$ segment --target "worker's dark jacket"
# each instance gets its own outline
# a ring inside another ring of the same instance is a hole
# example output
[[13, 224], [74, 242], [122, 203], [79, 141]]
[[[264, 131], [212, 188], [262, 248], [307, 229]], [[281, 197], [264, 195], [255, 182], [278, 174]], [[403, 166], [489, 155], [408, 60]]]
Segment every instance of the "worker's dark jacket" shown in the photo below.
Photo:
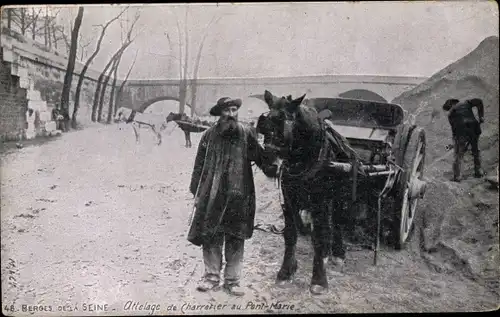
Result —
[[249, 239], [253, 233], [256, 204], [254, 183], [251, 162], [255, 162], [267, 176], [274, 177], [276, 173], [276, 166], [271, 163], [275, 160], [263, 152], [265, 151], [258, 143], [255, 129], [249, 125], [238, 123], [239, 132], [237, 137], [229, 139], [221, 136], [217, 130], [217, 125], [208, 129], [203, 135], [199, 144], [191, 180], [190, 191], [195, 197], [196, 204], [192, 221], [188, 235], [188, 240], [198, 246], [209, 240], [218, 230], [241, 239]]
[[481, 130], [480, 125], [475, 116], [472, 109], [474, 106], [477, 107], [478, 113], [479, 118], [484, 118], [484, 108], [482, 104], [473, 105], [469, 100], [464, 100], [466, 101], [461, 101], [453, 106], [450, 110], [448, 116], [452, 131], [454, 137], [463, 136], [469, 136], [473, 135], [478, 136], [481, 134]]

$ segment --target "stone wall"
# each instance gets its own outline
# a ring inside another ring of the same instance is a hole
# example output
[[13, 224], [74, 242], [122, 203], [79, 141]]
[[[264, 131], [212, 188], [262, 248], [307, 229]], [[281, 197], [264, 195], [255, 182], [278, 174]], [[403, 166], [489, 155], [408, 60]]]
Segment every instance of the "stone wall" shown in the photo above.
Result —
[[1, 63], [0, 68], [0, 141], [13, 140], [19, 140], [23, 138], [26, 123], [27, 99], [26, 97], [27, 91], [19, 86], [19, 77], [11, 74], [11, 69], [12, 65], [10, 63], [3, 61], [3, 51], [0, 47], [0, 59]]
[[[36, 127], [35, 135], [39, 135], [45, 133], [44, 124], [44, 120], [60, 100], [68, 59], [54, 51], [50, 51], [39, 44], [7, 29], [3, 28], [1, 33], [2, 63], [2, 79], [0, 92], [15, 91], [16, 84], [19, 90], [15, 98], [12, 92], [7, 99], [0, 99], [0, 106], [2, 110], [0, 114], [0, 136], [2, 140], [13, 139], [13, 136], [19, 135], [19, 129], [26, 128], [26, 112], [29, 108], [36, 112], [37, 121], [40, 117], [42, 122], [36, 122], [43, 125]], [[80, 107], [77, 118], [79, 123], [84, 125], [90, 122], [91, 108], [98, 77], [100, 73], [89, 68], [86, 72], [80, 97]], [[70, 116], [73, 112], [74, 97], [80, 73], [84, 65], [76, 61], [70, 96]], [[103, 117], [106, 118], [111, 87], [108, 83], [103, 110]], [[27, 137], [25, 130], [23, 137]], [[13, 78], [8, 80], [9, 75]], [[32, 123], [32, 119], [27, 121]]]

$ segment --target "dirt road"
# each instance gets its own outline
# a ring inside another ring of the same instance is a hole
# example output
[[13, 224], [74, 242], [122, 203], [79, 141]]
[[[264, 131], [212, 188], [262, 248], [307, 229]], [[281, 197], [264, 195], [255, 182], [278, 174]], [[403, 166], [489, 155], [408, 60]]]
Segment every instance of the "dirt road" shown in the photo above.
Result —
[[[274, 279], [281, 263], [283, 244], [281, 236], [259, 231], [246, 244], [243, 285], [248, 293], [242, 298], [229, 298], [222, 292], [199, 294], [194, 288], [203, 271], [201, 251], [186, 240], [187, 222], [192, 206], [192, 195], [187, 192], [199, 135], [192, 135], [193, 148], [185, 149], [182, 131], [176, 128], [171, 135], [164, 134], [163, 144], [157, 148], [153, 135], [145, 131], [141, 132], [141, 143], [136, 145], [132, 128], [112, 125], [96, 127], [69, 133], [43, 145], [27, 147], [3, 154], [1, 170], [2, 306], [4, 314], [12, 314], [8, 309], [14, 307], [16, 315], [34, 314], [38, 315], [103, 315], [110, 311], [114, 315], [182, 313], [195, 314], [253, 313], [370, 312], [408, 312], [488, 310], [497, 308], [498, 295], [450, 270], [441, 273], [430, 270], [412, 246], [406, 251], [383, 250], [377, 267], [372, 266], [372, 253], [367, 250], [350, 250], [344, 272], [329, 271], [330, 293], [313, 297], [307, 290], [313, 261], [309, 238], [300, 238], [298, 250], [299, 269], [295, 281], [283, 289], [274, 286]], [[281, 224], [277, 185], [256, 171], [257, 203], [257, 222]]]

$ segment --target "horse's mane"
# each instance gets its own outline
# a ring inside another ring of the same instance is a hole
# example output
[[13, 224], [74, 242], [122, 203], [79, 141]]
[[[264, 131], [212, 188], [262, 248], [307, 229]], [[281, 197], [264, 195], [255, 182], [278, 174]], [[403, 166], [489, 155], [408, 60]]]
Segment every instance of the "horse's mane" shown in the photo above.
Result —
[[316, 133], [314, 134], [321, 132], [322, 128], [321, 121], [319, 118], [317, 111], [314, 108], [303, 105], [302, 104], [299, 108], [298, 112], [299, 116], [298, 116], [305, 125], [306, 126], [308, 131], [311, 132]]

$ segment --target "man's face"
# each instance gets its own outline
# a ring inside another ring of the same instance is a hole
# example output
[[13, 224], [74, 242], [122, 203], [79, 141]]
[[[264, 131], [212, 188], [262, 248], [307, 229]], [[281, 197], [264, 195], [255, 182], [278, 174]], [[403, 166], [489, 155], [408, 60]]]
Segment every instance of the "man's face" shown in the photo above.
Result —
[[221, 115], [219, 121], [219, 125], [220, 131], [224, 134], [228, 135], [233, 133], [236, 129], [238, 118], [238, 108], [235, 106], [231, 106], [227, 107], [221, 111]]
[[236, 120], [237, 118], [238, 111], [238, 107], [234, 106], [229, 106], [222, 110], [222, 115], [220, 116], [224, 119], [232, 119]]

